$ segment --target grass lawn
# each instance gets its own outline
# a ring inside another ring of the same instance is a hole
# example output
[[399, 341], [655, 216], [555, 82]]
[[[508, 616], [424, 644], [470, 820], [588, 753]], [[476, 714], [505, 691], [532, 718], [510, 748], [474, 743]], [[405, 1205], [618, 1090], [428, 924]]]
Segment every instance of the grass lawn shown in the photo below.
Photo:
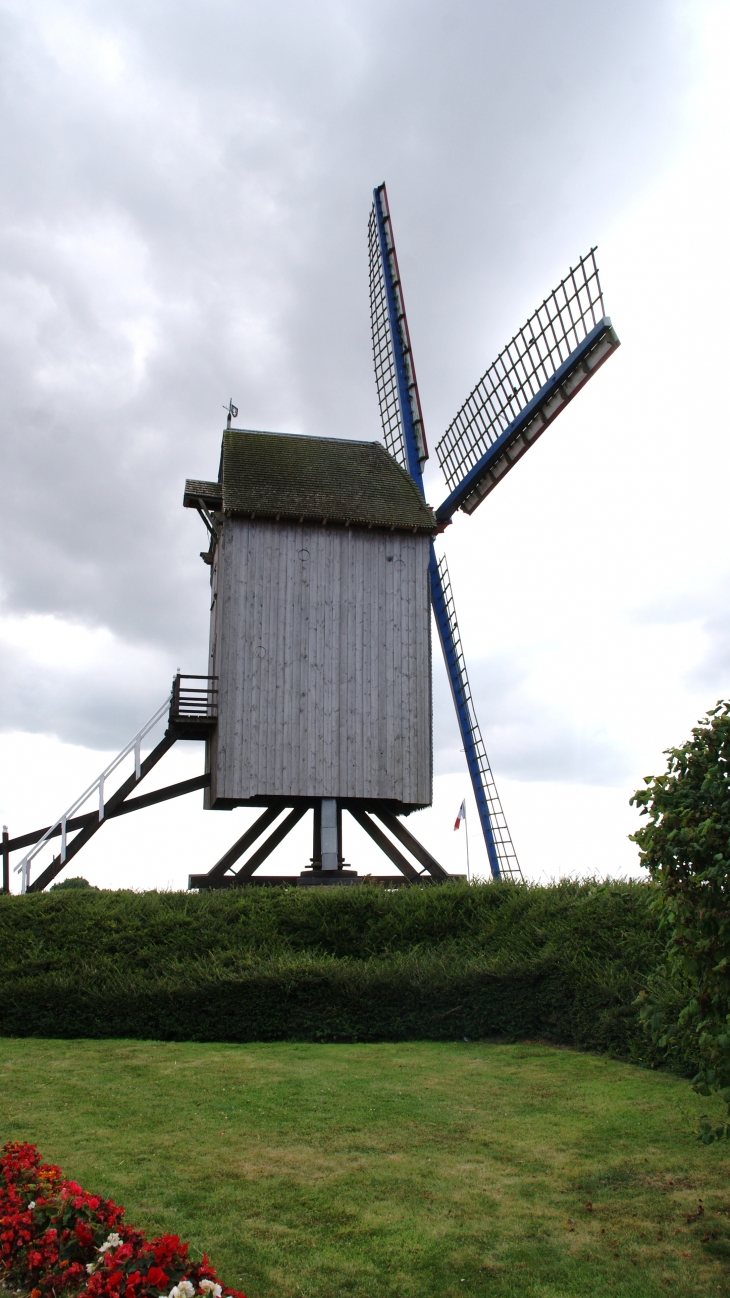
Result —
[[597, 1057], [539, 1045], [462, 1044], [306, 1045], [227, 1045], [72, 1041], [0, 1038], [0, 1139], [27, 1139], [83, 1186], [125, 1204], [129, 1221], [150, 1231], [172, 1230], [209, 1255], [228, 1284], [243, 1288], [251, 1298], [427, 1297], [486, 1295], [546, 1297], [603, 1295], [643, 1298], [670, 1292], [688, 1298], [730, 1293], [730, 1150], [696, 1145], [690, 1130], [696, 1117], [706, 1107], [681, 1080]]

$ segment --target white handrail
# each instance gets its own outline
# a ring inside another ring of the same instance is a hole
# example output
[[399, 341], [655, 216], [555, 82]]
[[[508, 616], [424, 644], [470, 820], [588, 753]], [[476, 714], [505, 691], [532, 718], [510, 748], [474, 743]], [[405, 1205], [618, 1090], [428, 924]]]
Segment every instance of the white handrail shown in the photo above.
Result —
[[61, 827], [61, 864], [66, 861], [66, 832], [67, 822], [98, 788], [99, 794], [99, 822], [104, 819], [104, 785], [107, 778], [130, 753], [134, 750], [135, 770], [135, 782], [141, 779], [141, 741], [160, 720], [169, 708], [172, 695], [171, 692], [155, 713], [128, 744], [74, 803], [56, 820], [14, 869], [21, 874], [21, 893], [26, 893], [28, 885], [30, 863], [57, 829]]

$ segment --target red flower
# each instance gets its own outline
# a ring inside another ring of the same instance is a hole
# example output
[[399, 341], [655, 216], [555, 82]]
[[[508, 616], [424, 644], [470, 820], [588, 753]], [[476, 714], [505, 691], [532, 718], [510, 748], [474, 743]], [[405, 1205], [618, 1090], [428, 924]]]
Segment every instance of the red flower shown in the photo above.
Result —
[[77, 1221], [74, 1227], [74, 1232], [80, 1244], [87, 1247], [93, 1244], [93, 1233], [85, 1221]]
[[169, 1277], [159, 1266], [154, 1266], [149, 1269], [146, 1277], [148, 1285], [161, 1289], [167, 1287]]
[[153, 1248], [155, 1261], [158, 1265], [167, 1263], [177, 1256], [185, 1257], [187, 1253], [188, 1244], [181, 1244], [179, 1237], [175, 1235], [165, 1234], [157, 1240], [153, 1242]]
[[[152, 1291], [168, 1289], [171, 1275], [187, 1277], [197, 1289], [202, 1278], [219, 1283], [206, 1255], [197, 1265], [187, 1259], [188, 1245], [169, 1233], [148, 1242], [143, 1234], [123, 1224], [124, 1210], [110, 1200], [86, 1193], [78, 1183], [64, 1180], [59, 1167], [42, 1164], [35, 1146], [12, 1141], [0, 1151], [0, 1245], [6, 1286], [31, 1294], [31, 1298], [143, 1298]], [[101, 1255], [93, 1243], [115, 1232], [120, 1236], [120, 1244]], [[245, 1298], [237, 1291], [225, 1287], [224, 1298]], [[59, 1245], [72, 1255], [59, 1261]], [[30, 1202], [43, 1211], [35, 1213], [27, 1207]]]

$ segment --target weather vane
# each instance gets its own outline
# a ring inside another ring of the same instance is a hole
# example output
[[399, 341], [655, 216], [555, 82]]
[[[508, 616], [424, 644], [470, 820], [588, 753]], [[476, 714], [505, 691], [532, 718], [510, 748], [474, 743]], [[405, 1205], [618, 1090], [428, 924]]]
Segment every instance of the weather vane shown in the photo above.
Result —
[[238, 418], [238, 408], [233, 403], [231, 398], [227, 407], [223, 407], [227, 412], [227, 428], [230, 429], [232, 425], [232, 419]]

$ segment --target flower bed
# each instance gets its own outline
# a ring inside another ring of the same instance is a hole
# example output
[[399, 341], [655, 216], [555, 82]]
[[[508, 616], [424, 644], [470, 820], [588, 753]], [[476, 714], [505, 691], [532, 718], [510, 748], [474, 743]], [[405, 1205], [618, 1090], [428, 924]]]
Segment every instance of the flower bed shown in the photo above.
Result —
[[58, 1167], [41, 1163], [36, 1146], [10, 1141], [0, 1153], [0, 1281], [6, 1287], [37, 1298], [197, 1298], [245, 1298], [240, 1292], [221, 1285], [205, 1254], [198, 1263], [187, 1257], [188, 1245], [172, 1234], [150, 1240], [123, 1222], [124, 1210], [110, 1201], [84, 1191], [76, 1182], [66, 1181]]

